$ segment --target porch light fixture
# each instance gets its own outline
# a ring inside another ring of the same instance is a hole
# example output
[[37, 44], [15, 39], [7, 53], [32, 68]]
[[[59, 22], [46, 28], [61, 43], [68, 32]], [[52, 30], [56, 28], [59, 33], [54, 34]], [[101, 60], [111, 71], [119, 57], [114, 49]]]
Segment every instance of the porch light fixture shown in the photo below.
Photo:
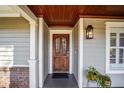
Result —
[[86, 39], [93, 39], [93, 29], [92, 25], [88, 25], [86, 29]]

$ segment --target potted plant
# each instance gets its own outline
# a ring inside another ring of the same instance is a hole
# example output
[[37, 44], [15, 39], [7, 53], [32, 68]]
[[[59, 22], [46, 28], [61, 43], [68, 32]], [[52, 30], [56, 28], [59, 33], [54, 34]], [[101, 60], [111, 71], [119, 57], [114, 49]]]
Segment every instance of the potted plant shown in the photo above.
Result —
[[[96, 82], [98, 87], [106, 88], [111, 87], [111, 78], [107, 75], [103, 75], [98, 72], [94, 67], [90, 66], [88, 70], [87, 71], [87, 75], [86, 75], [88, 82], [91, 81], [95, 81]], [[87, 84], [88, 84], [88, 83], [87, 82]]]
[[94, 67], [90, 66], [88, 70], [87, 71], [87, 79], [92, 81], [96, 81], [99, 73]]
[[97, 82], [100, 88], [101, 87], [106, 88], [111, 87], [111, 78], [107, 75], [99, 75]]

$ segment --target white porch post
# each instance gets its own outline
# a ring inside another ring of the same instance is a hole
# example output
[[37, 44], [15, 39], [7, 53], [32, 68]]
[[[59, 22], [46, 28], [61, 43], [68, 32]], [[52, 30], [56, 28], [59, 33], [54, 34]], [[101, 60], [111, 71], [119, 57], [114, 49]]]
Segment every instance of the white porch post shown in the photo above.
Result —
[[79, 38], [78, 39], [79, 43], [78, 47], [79, 51], [78, 58], [78, 82], [79, 88], [82, 88], [83, 86], [83, 18], [80, 18], [79, 21], [79, 33], [78, 34]]
[[43, 87], [44, 79], [44, 75], [43, 77], [44, 73], [43, 63], [44, 61], [44, 56], [43, 51], [44, 53], [44, 46], [43, 48], [44, 44], [43, 39], [44, 38], [43, 31], [43, 18], [39, 18], [39, 87]]
[[28, 61], [29, 63], [29, 76], [30, 80], [29, 83], [31, 88], [37, 88], [39, 84], [38, 83], [39, 79], [38, 81], [38, 72], [39, 74], [38, 69], [38, 59], [37, 61], [38, 57], [38, 55], [37, 51], [38, 53], [37, 48], [38, 50], [37, 43], [37, 27], [35, 22], [30, 22], [30, 60]]

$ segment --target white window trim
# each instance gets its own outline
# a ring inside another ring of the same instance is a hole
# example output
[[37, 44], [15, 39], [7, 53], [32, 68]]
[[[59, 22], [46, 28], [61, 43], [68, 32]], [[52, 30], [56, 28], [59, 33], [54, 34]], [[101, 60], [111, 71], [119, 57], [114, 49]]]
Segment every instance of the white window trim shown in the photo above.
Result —
[[[111, 74], [120, 74], [124, 73], [124, 69], [122, 70], [111, 70], [109, 69], [110, 63], [110, 57], [109, 59], [110, 55], [110, 29], [113, 27], [119, 27], [117, 28], [121, 27], [119, 28], [123, 27], [124, 29], [124, 22], [106, 22], [106, 73]], [[112, 32], [114, 32], [113, 30]]]

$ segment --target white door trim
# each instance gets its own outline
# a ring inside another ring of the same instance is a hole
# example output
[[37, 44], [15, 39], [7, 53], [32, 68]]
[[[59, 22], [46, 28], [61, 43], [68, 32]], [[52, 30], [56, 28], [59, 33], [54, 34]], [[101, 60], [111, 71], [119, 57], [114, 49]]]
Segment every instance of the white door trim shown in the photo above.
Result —
[[69, 36], [70, 42], [69, 40], [70, 44], [70, 47], [69, 45], [70, 50], [69, 59], [69, 74], [72, 74], [72, 30], [50, 30], [50, 59], [49, 63], [50, 61], [49, 66], [49, 73], [52, 74], [53, 73], [53, 69], [52, 62], [53, 61], [52, 54], [53, 54], [52, 51], [52, 46], [53, 42], [52, 38], [53, 34], [69, 34], [70, 38]]

